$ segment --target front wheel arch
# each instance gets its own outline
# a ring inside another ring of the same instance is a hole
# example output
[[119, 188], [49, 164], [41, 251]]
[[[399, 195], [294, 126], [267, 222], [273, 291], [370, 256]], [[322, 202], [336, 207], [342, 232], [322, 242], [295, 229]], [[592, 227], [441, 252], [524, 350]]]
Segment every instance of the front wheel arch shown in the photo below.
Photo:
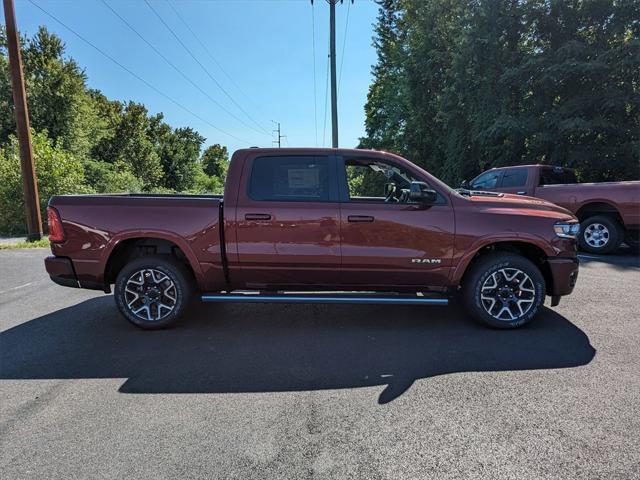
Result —
[[460, 288], [464, 288], [464, 284], [470, 272], [475, 264], [487, 255], [499, 253], [519, 255], [532, 262], [541, 272], [545, 282], [545, 290], [549, 292], [553, 291], [554, 284], [551, 270], [547, 261], [548, 255], [543, 249], [533, 243], [518, 241], [505, 241], [492, 243], [479, 248], [467, 263], [459, 279], [457, 284]]

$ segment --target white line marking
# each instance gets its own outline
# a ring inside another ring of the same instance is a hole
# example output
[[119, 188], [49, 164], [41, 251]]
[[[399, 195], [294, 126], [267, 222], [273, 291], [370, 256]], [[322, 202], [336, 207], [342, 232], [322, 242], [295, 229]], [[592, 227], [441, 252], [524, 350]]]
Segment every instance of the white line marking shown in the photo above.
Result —
[[6, 290], [0, 291], [0, 294], [4, 294], [9, 292], [27, 287], [34, 284], [39, 283], [38, 281], [33, 281], [35, 282], [30, 282], [25, 284], [10, 288]]

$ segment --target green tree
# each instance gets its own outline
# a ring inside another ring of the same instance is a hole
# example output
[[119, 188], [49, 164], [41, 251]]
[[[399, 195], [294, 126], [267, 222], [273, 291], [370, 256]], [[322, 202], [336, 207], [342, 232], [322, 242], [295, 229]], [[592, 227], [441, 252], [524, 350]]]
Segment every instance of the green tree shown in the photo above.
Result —
[[[95, 117], [91, 99], [87, 94], [85, 74], [73, 59], [65, 58], [65, 45], [59, 37], [48, 32], [45, 27], [40, 27], [33, 38], [22, 38], [23, 63], [31, 125], [36, 131], [46, 131], [48, 136], [65, 149], [77, 155], [84, 156], [88, 154], [95, 137]], [[15, 126], [11, 88], [6, 49], [6, 37], [2, 31], [0, 53], [0, 103], [6, 106], [0, 115], [0, 144], [6, 142], [9, 136], [15, 132]]]
[[[59, 144], [55, 144], [43, 133], [33, 131], [32, 136], [33, 149], [43, 221], [46, 214], [46, 206], [50, 197], [54, 195], [80, 193], [90, 193], [94, 190], [86, 184], [82, 162], [68, 152]], [[7, 146], [0, 148], [0, 233], [12, 235], [24, 234], [26, 230], [26, 224], [23, 192], [18, 143], [15, 137], [11, 135]]]
[[219, 144], [213, 144], [206, 148], [201, 157], [201, 162], [205, 173], [210, 176], [219, 178], [223, 183], [225, 182], [229, 164], [229, 154], [226, 146], [222, 146]]
[[117, 120], [111, 136], [103, 138], [94, 149], [94, 153], [100, 160], [123, 166], [137, 178], [141, 181], [144, 190], [151, 190], [162, 185], [162, 179], [163, 173], [162, 164], [156, 149], [149, 136], [149, 131], [152, 124], [146, 108], [142, 105], [130, 101], [124, 108]]
[[201, 146], [205, 139], [191, 128], [178, 128], [174, 130], [162, 121], [163, 116], [159, 114], [151, 118], [149, 133], [150, 138], [156, 149], [163, 169], [162, 187], [177, 191], [187, 191], [193, 188], [199, 166], [198, 164]]
[[582, 180], [621, 180], [640, 177], [640, 42], [640, 3], [629, 0], [480, 0], [472, 2], [461, 0], [379, 0], [380, 9], [374, 42], [378, 55], [366, 106], [366, 137], [361, 140], [361, 146], [395, 150], [454, 185], [489, 167], [523, 163], [546, 163], [574, 167]]

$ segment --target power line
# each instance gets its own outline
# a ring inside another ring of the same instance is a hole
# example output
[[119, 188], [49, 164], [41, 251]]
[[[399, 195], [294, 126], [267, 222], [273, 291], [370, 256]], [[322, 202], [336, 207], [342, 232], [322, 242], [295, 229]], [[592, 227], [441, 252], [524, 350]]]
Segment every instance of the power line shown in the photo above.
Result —
[[106, 0], [101, 0], [103, 4], [127, 26], [131, 30], [143, 41], [158, 55], [179, 74], [188, 82], [192, 85], [204, 95], [212, 102], [232, 117], [247, 127], [255, 131], [255, 128], [245, 123], [246, 122], [229, 111], [221, 104], [207, 93], [207, 92], [198, 85], [173, 63], [168, 58], [143, 36], [124, 18], [112, 7], [108, 4]]
[[207, 75], [241, 112], [269, 136], [272, 136], [268, 131], [259, 125], [235, 100], [209, 71], [197, 58], [180, 38], [153, 7], [148, 0], [144, 0], [145, 3], [165, 27], [185, 50]]
[[32, 0], [28, 0], [30, 3], [59, 24], [97, 51], [102, 55], [114, 63], [158, 94], [193, 116], [221, 133], [245, 144], [251, 145], [252, 142], [247, 141], [221, 129], [199, 115], [164, 93], [121, 63], [71, 28], [52, 14], [37, 4]]
[[341, 56], [340, 66], [339, 70], [338, 89], [338, 94], [340, 91], [340, 87], [344, 58], [349, 22], [350, 7], [352, 2], [348, 3], [347, 11], [343, 41]]
[[315, 137], [315, 146], [318, 147], [318, 135], [317, 112], [317, 94], [316, 71], [316, 63], [315, 40], [315, 12], [313, 2], [311, 6], [312, 18], [312, 45], [313, 67], [313, 77], [314, 99], [314, 115]]
[[235, 80], [224, 68], [207, 47], [206, 45], [196, 33], [173, 5], [171, 0], [167, 0], [167, 3], [179, 19], [207, 54], [227, 78], [246, 99], [256, 108], [260, 111], [260, 107], [244, 91]]

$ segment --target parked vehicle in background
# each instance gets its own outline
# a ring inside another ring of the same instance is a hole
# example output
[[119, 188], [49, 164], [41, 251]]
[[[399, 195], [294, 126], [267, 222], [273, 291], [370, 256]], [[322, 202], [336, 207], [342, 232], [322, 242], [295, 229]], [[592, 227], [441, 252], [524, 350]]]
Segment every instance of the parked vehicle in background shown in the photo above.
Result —
[[50, 199], [48, 211], [52, 255], [44, 263], [53, 281], [62, 285], [109, 291], [114, 283], [116, 305], [127, 319], [141, 328], [160, 328], [173, 324], [184, 311], [195, 290], [204, 302], [261, 302], [366, 303], [444, 305], [459, 291], [471, 315], [487, 325], [500, 328], [516, 328], [532, 320], [549, 294], [553, 306], [573, 290], [578, 273], [575, 239], [580, 225], [569, 211], [546, 201], [503, 194], [461, 194], [403, 158], [385, 152], [338, 149], [244, 149], [233, 154], [223, 197], [171, 195], [106, 195], [56, 196]]
[[604, 254], [609, 253], [617, 249], [623, 241], [637, 247], [640, 230], [640, 181], [609, 182], [599, 183], [577, 183], [574, 171], [561, 167], [542, 165], [524, 165], [518, 166], [495, 168], [482, 173], [472, 180], [463, 183], [462, 188], [476, 190], [502, 192], [545, 199], [569, 210], [581, 221], [581, 231], [579, 237], [579, 247], [586, 252]]

